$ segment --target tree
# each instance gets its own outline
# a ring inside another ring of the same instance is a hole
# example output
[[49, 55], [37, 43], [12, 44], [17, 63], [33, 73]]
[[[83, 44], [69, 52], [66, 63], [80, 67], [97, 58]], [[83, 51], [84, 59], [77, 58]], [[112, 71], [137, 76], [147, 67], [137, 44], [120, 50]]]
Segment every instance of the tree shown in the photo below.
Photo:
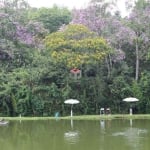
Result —
[[[125, 57], [125, 55], [121, 48], [121, 44], [120, 43], [121, 39], [119, 41], [117, 34], [118, 33], [120, 28], [123, 27], [125, 28], [121, 22], [121, 17], [117, 16], [112, 16], [110, 9], [110, 8], [115, 5], [112, 3], [107, 3], [104, 1], [99, 0], [101, 1], [94, 0], [96, 1], [91, 1], [90, 5], [87, 8], [73, 11], [73, 19], [72, 21], [73, 23], [82, 24], [86, 26], [96, 33], [100, 36], [106, 39], [109, 44], [114, 48], [114, 55], [110, 55], [106, 60], [106, 64], [108, 72], [108, 76], [111, 76], [112, 64], [117, 61], [122, 61]], [[120, 38], [122, 38], [122, 36], [118, 37]]]
[[135, 36], [133, 40], [132, 40], [134, 45], [135, 43], [136, 57], [136, 69], [135, 78], [137, 81], [139, 77], [140, 61], [144, 57], [142, 56], [147, 55], [147, 50], [149, 46], [149, 41], [150, 35], [149, 37], [150, 25], [149, 27], [150, 21], [149, 23], [150, 17], [149, 12], [150, 6], [149, 2], [147, 2], [144, 0], [138, 0], [134, 8], [129, 17], [130, 28], [133, 30]]
[[104, 39], [97, 36], [96, 35], [94, 32], [90, 32], [90, 30], [84, 26], [82, 25], [78, 25], [72, 24], [67, 26], [61, 31], [59, 31], [55, 33], [53, 33], [46, 37], [45, 41], [46, 45], [47, 48], [51, 51], [51, 55], [54, 61], [61, 63], [65, 63], [68, 68], [76, 68], [80, 67], [84, 64], [93, 63], [97, 61], [103, 61], [106, 56], [111, 52], [109, 47]]
[[60, 8], [56, 6], [53, 6], [53, 8], [38, 8], [40, 9], [31, 8], [29, 11], [29, 19], [30, 19], [37, 22], [41, 22], [44, 26], [44, 28], [48, 30], [50, 33], [55, 32], [58, 30], [59, 30], [60, 27], [65, 24], [67, 25], [71, 20], [71, 12], [66, 8]]
[[[102, 67], [106, 57], [114, 51], [109, 47], [109, 46], [106, 41], [106, 40], [96, 35], [96, 33], [92, 32], [86, 27], [82, 25], [76, 24], [71, 24], [67, 26], [65, 26], [59, 31], [51, 34], [46, 37], [45, 41], [47, 50], [50, 52], [50, 56], [55, 64], [61, 68], [63, 68], [62, 74], [65, 73], [64, 79], [63, 82], [63, 93], [64, 98], [74, 97], [78, 99], [83, 99], [84, 96], [85, 101], [82, 102], [82, 107], [84, 107], [83, 112], [84, 113], [99, 112], [99, 104], [101, 101], [99, 98], [103, 89], [103, 79], [99, 77], [102, 75], [101, 71], [100, 71]], [[72, 68], [77, 68], [81, 70], [82, 72], [82, 77], [78, 80], [73, 80], [69, 75], [71, 69], [74, 69]]]
[[[139, 72], [140, 68], [139, 67], [139, 63], [143, 56], [143, 54], [145, 55], [144, 49], [148, 49], [149, 48], [144, 46], [148, 46], [149, 32], [149, 23], [145, 20], [149, 20], [149, 2], [147, 2], [143, 0], [141, 1], [139, 0], [136, 4], [135, 8], [132, 11], [129, 17], [124, 20], [115, 16], [110, 15], [106, 15], [106, 11], [105, 10], [105, 15], [102, 13], [98, 13], [102, 15], [100, 15], [99, 16], [97, 12], [101, 10], [101, 7], [98, 8], [97, 5], [92, 5], [86, 9], [80, 10], [75, 11], [73, 21], [74, 22], [83, 24], [98, 32], [98, 34], [103, 36], [110, 42], [113, 47], [117, 49], [116, 53], [117, 53], [123, 49], [123, 45], [128, 44], [132, 45], [134, 47], [135, 44], [135, 66], [136, 64], [135, 71], [135, 80], [138, 80], [139, 76]], [[125, 54], [121, 56], [124, 56], [119, 60], [123, 60], [125, 58]], [[89, 10], [93, 10], [94, 11], [89, 11]], [[101, 6], [105, 5], [103, 4], [104, 5], [99, 5]]]

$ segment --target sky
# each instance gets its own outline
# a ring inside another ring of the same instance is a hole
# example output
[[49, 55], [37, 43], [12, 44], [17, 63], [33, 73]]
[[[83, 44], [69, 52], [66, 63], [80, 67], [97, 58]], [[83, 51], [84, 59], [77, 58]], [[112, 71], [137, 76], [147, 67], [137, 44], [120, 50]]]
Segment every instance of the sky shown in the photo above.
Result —
[[[68, 7], [69, 9], [76, 8], [83, 8], [87, 6], [90, 1], [91, 0], [27, 0], [29, 4], [33, 7], [51, 7], [55, 4], [59, 6]], [[125, 5], [125, 1], [127, 0], [118, 0], [117, 5], [118, 3], [118, 8], [121, 12], [123, 17], [124, 16], [126, 15]]]
[[75, 7], [75, 8], [79, 8], [83, 7], [88, 4], [88, 2], [91, 0], [27, 0], [30, 5], [36, 7], [50, 7], [54, 5], [55, 4], [57, 4], [59, 6], [63, 6], [67, 7], [71, 9]]

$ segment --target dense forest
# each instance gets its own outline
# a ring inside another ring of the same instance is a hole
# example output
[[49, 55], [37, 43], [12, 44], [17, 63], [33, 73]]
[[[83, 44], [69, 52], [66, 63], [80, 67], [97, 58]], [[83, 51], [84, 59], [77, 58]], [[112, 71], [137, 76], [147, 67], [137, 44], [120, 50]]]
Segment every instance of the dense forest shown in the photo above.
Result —
[[69, 10], [68, 8], [55, 6], [51, 8], [33, 8], [24, 0], [0, 0], [0, 116], [17, 116], [20, 114], [23, 116], [53, 116], [57, 111], [62, 116], [68, 115], [70, 111], [70, 105], [64, 104], [64, 100], [72, 98], [77, 99], [81, 102], [73, 107], [74, 111], [76, 115], [95, 114], [99, 114], [100, 107], [110, 108], [113, 114], [118, 113], [128, 113], [129, 103], [123, 102], [123, 99], [127, 97], [135, 97], [140, 100], [132, 105], [134, 113], [150, 113], [150, 22], [150, 0], [139, 0], [132, 6], [128, 3], [127, 8], [129, 13], [127, 17], [122, 17], [120, 12], [116, 9], [112, 12], [112, 8], [115, 8], [115, 3], [108, 3], [104, 0], [92, 0], [86, 8]]

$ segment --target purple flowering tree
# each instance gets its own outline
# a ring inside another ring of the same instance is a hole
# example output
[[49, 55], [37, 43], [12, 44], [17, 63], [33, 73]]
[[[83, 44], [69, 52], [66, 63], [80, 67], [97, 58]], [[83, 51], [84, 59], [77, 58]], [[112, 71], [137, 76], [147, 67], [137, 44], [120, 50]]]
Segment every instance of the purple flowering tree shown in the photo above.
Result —
[[27, 16], [27, 12], [29, 9], [30, 8], [28, 2], [27, 4], [26, 0], [0, 0], [0, 9], [1, 7], [0, 14], [0, 23], [1, 25], [0, 30], [3, 32], [0, 32], [4, 35], [0, 35], [6, 38], [6, 36], [10, 38], [12, 39], [10, 40], [16, 40], [21, 43], [34, 46], [36, 42], [35, 39], [35, 37], [43, 37], [47, 32], [44, 28], [42, 23], [31, 21], [28, 20]]
[[31, 46], [37, 46], [36, 42], [36, 38], [41, 36], [42, 37], [46, 32], [42, 26], [42, 25], [38, 23], [30, 22], [28, 24], [24, 25], [12, 19], [10, 15], [6, 13], [0, 12], [0, 34], [1, 40], [5, 41], [5, 44], [8, 44], [8, 41], [14, 42], [15, 45], [16, 41], [18, 43], [20, 43]]
[[148, 50], [150, 45], [149, 43], [150, 39], [150, 20], [150, 2], [148, 1], [142, 0], [138, 0], [134, 8], [129, 16], [127, 21], [128, 25], [132, 31], [131, 31], [133, 36], [128, 38], [133, 45], [135, 45], [136, 63], [136, 69], [135, 76], [135, 80], [138, 80], [139, 76], [140, 65], [140, 61], [144, 60], [145, 58], [145, 61], [148, 54]]
[[[129, 17], [123, 18], [111, 15], [110, 15], [109, 11], [106, 11], [109, 5], [105, 5], [103, 6], [108, 6], [103, 8], [101, 4], [98, 8], [98, 4], [97, 2], [95, 6], [94, 4], [96, 3], [90, 3], [92, 4], [88, 7], [84, 9], [78, 10], [74, 10], [73, 13], [73, 21], [71, 22], [76, 23], [83, 24], [89, 27], [91, 30], [96, 32], [101, 36], [107, 39], [107, 40], [110, 44], [112, 46], [116, 49], [116, 57], [113, 57], [113, 61], [123, 60], [125, 57], [125, 53], [121, 50], [123, 45], [127, 43], [132, 46], [135, 47], [135, 61], [136, 59], [135, 65], [136, 63], [135, 72], [135, 80], [138, 80], [139, 76], [139, 71], [140, 61], [147, 52], [148, 51], [145, 51], [149, 45], [149, 37], [150, 25], [149, 27], [150, 21], [149, 23], [150, 17], [150, 7], [149, 3], [144, 0], [139, 0], [136, 4]], [[101, 13], [101, 8], [103, 10]]]
[[4, 1], [0, 1], [0, 58], [6, 60], [6, 58], [13, 58], [17, 50], [20, 54], [22, 53], [21, 50], [23, 47], [29, 47], [33, 48], [40, 49], [40, 50], [44, 48], [43, 39], [47, 33], [47, 30], [45, 30], [42, 23], [37, 22], [33, 21], [29, 21], [27, 20], [27, 16], [24, 14], [26, 13], [28, 9], [28, 5], [22, 0], [8, 1], [10, 0], [2, 0]]
[[123, 24], [121, 23], [120, 16], [119, 18], [112, 16], [111, 12], [110, 11], [111, 7], [114, 6], [112, 3], [105, 3], [102, 1], [99, 2], [101, 3], [97, 3], [95, 0], [94, 4], [92, 1], [91, 3], [87, 8], [78, 10], [73, 10], [73, 18], [72, 23], [81, 24], [85, 25], [100, 36], [106, 39], [110, 45], [116, 49], [115, 55], [114, 56], [116, 57], [112, 57], [110, 56], [106, 61], [107, 66], [108, 70], [108, 74], [110, 74], [110, 71], [112, 67], [112, 61], [116, 62], [117, 61], [123, 60], [125, 57], [125, 55], [121, 48], [120, 42], [117, 36], [118, 31], [119, 33], [119, 28], [123, 27]]
[[41, 42], [42, 40], [48, 32], [45, 28], [44, 30], [43, 24], [39, 22], [35, 22], [31, 21], [29, 22], [24, 26], [18, 23], [14, 23], [14, 24], [16, 28], [16, 32], [15, 36], [18, 41], [24, 44], [36, 47], [38, 48], [38, 46], [41, 46], [42, 42]]
[[108, 20], [109, 22], [108, 18], [110, 19], [109, 17], [111, 16], [109, 11], [106, 9], [110, 7], [110, 4], [108, 3], [102, 3], [98, 4], [95, 2], [91, 2], [89, 6], [87, 8], [81, 9], [77, 10], [79, 9], [74, 9], [72, 15], [73, 13], [73, 18], [72, 23], [78, 24], [82, 24], [86, 26], [92, 30], [92, 31], [97, 32], [99, 36], [103, 36], [107, 33], [104, 32], [107, 27], [105, 26], [108, 25]]

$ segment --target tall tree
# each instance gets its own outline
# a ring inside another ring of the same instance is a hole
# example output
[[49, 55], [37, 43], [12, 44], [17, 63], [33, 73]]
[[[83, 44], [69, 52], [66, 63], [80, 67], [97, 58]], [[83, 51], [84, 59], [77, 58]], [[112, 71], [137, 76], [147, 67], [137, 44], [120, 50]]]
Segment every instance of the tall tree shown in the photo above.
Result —
[[63, 8], [62, 6], [62, 8], [55, 6], [51, 7], [53, 8], [42, 8], [36, 9], [34, 8], [30, 9], [29, 14], [29, 18], [38, 22], [42, 22], [44, 26], [47, 30], [49, 30], [50, 33], [55, 32], [59, 29], [62, 25], [67, 24], [71, 21], [71, 13], [67, 8]]
[[70, 68], [73, 67], [75, 68], [80, 67], [84, 64], [89, 63], [94, 63], [94, 61], [99, 61], [104, 60], [105, 57], [111, 52], [109, 46], [108, 46], [106, 41], [102, 38], [98, 37], [95, 33], [90, 31], [89, 29], [82, 25], [80, 25], [72, 24], [67, 26], [61, 31], [48, 35], [45, 40], [46, 44], [46, 47], [51, 50], [51, 56], [54, 57], [54, 61], [66, 62], [66, 66]]
[[132, 30], [134, 33], [134, 38], [132, 40], [133, 44], [135, 44], [135, 48], [136, 62], [136, 67], [135, 80], [137, 80], [139, 79], [140, 61], [140, 60], [144, 60], [148, 53], [149, 46], [150, 34], [150, 25], [149, 27], [150, 21], [149, 22], [150, 18], [150, 2], [143, 0], [138, 0], [135, 4], [135, 6], [130, 15], [128, 20], [129, 22], [129, 26]]

